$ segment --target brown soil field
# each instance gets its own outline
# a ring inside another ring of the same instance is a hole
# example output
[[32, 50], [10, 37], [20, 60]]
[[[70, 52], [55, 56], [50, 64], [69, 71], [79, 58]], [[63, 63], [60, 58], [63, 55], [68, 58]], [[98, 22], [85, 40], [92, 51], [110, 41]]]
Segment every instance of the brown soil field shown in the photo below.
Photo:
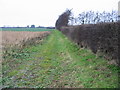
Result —
[[38, 41], [43, 40], [41, 39], [49, 34], [51, 33], [48, 31], [37, 32], [25, 31], [18, 31], [20, 32], [16, 31], [0, 31], [0, 35], [1, 33], [0, 37], [2, 34], [2, 38], [1, 36], [2, 40], [0, 40], [0, 45], [1, 43], [2, 47], [10, 46], [11, 44], [11, 46], [18, 45], [23, 44], [21, 43], [27, 42], [28, 44], [28, 40], [30, 43], [30, 40], [32, 44], [32, 41], [38, 40], [36, 41], [40, 40]]

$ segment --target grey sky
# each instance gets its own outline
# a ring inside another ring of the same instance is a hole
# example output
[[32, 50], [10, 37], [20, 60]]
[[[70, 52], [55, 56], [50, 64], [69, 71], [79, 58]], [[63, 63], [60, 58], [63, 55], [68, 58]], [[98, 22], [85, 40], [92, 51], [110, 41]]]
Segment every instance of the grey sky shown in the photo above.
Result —
[[106, 11], [118, 10], [118, 1], [120, 0], [0, 0], [0, 27], [5, 25], [8, 26], [25, 26], [33, 24], [37, 26], [54, 26], [55, 23], [60, 14], [64, 12], [66, 9], [67, 8], [73, 8], [73, 10], [72, 10], [74, 13], [76, 15], [84, 11], [88, 11], [91, 10], [96, 11], [100, 11], [100, 12], [105, 10]]

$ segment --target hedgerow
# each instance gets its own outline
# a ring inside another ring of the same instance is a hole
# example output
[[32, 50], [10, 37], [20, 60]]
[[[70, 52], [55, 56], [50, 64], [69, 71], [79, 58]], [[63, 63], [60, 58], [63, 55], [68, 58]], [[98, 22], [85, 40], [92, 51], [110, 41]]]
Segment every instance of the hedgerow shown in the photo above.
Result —
[[118, 48], [119, 44], [118, 42], [120, 27], [120, 22], [115, 22], [113, 23], [107, 23], [91, 24], [82, 25], [72, 26], [66, 26], [65, 28], [65, 26], [61, 28], [61, 32], [64, 34], [70, 39], [79, 45], [79, 46], [91, 49], [93, 53], [97, 54], [98, 52], [103, 53], [105, 58], [109, 60], [114, 60], [116, 64], [120, 65], [119, 63], [118, 54]]

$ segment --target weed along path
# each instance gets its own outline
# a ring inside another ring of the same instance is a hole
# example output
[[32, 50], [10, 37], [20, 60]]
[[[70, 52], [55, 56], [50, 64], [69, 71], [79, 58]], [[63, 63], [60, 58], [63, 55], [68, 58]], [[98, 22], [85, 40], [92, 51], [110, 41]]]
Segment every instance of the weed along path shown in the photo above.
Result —
[[84, 49], [80, 49], [74, 44], [70, 41], [60, 32], [56, 30], [54, 30], [43, 42], [42, 44], [36, 44], [38, 45], [28, 47], [21, 51], [23, 53], [19, 53], [18, 57], [14, 55], [5, 57], [4, 61], [3, 62], [3, 87], [16, 87], [43, 88], [70, 88], [76, 88], [74, 87], [81, 88], [112, 88], [117, 87], [118, 83], [118, 80], [117, 71], [111, 69], [105, 60], [101, 57], [96, 58], [96, 56], [95, 55], [91, 53], [91, 51]]

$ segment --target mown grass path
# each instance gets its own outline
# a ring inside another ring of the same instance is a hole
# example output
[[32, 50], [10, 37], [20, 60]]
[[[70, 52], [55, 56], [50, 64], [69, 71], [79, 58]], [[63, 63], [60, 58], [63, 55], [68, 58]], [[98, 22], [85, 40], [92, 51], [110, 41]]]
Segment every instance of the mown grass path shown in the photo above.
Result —
[[52, 34], [46, 38], [42, 44], [39, 44], [35, 46], [31, 46], [22, 50], [22, 55], [17, 55], [20, 57], [14, 56], [7, 56], [3, 62], [3, 86], [6, 87], [17, 87], [44, 88], [51, 88], [49, 87], [58, 88], [75, 88], [73, 87], [82, 88], [112, 88], [117, 87], [118, 83], [118, 77], [117, 72], [107, 67], [109, 66], [107, 63], [102, 57], [98, 57], [98, 58], [89, 50], [84, 49], [80, 49], [74, 44], [65, 37], [61, 32], [57, 31], [52, 31]]

